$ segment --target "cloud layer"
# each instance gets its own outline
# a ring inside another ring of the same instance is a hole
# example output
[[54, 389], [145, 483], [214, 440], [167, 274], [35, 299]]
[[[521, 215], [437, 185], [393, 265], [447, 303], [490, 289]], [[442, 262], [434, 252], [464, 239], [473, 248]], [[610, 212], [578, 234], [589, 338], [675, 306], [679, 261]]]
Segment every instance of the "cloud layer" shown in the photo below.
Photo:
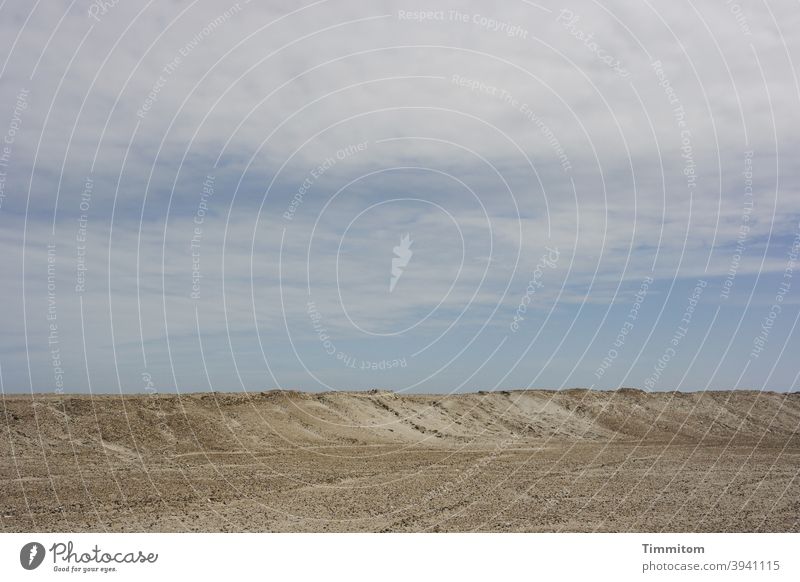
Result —
[[[792, 287], [800, 222], [797, 164], [800, 85], [797, 76], [799, 12], [791, 2], [642, 3], [582, 2], [572, 4], [416, 2], [212, 3], [30, 3], [5, 2], [0, 21], [0, 129], [3, 133], [0, 259], [4, 302], [0, 354], [4, 390], [141, 391], [151, 376], [162, 390], [372, 387], [427, 391], [530, 386], [642, 386], [653, 374], [667, 350], [675, 349], [653, 388], [795, 388], [799, 369], [786, 355], [796, 349], [797, 290]], [[393, 250], [408, 233], [413, 251], [395, 287], [391, 288]], [[677, 346], [671, 344], [689, 306], [693, 314]], [[640, 311], [629, 317], [647, 280]]]

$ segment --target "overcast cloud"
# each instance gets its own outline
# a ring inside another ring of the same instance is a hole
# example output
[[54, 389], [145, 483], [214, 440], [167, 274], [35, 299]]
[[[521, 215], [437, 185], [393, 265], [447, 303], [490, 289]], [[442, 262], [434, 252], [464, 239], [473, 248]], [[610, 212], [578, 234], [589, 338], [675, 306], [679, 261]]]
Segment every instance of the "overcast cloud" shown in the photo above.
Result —
[[0, 8], [0, 259], [3, 311], [0, 317], [0, 375], [3, 391], [143, 391], [151, 377], [158, 391], [385, 388], [420, 391], [580, 386], [667, 389], [740, 388], [797, 389], [798, 249], [800, 245], [800, 179], [798, 175], [800, 16], [796, 2], [502, 2], [174, 2], [6, 2]]

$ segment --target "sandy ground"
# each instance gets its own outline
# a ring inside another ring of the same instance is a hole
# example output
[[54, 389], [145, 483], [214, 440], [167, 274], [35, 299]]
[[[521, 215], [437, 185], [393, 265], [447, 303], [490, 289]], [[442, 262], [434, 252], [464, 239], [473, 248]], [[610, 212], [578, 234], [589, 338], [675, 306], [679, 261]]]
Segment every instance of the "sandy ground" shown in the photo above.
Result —
[[761, 392], [649, 393], [627, 389], [614, 392], [568, 391], [519, 391], [451, 396], [399, 396], [389, 392], [308, 394], [286, 391], [251, 394], [214, 394], [174, 396], [2, 396], [0, 408], [0, 531], [800, 531], [800, 395]]

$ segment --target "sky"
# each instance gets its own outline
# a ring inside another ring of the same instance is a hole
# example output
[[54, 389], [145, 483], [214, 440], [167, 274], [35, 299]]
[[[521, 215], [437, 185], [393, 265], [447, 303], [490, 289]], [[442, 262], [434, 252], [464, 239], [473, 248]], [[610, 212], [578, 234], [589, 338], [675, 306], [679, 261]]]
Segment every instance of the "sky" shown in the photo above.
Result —
[[580, 387], [661, 390], [748, 389], [790, 391], [798, 389], [800, 293], [799, 39], [800, 10], [790, 1], [640, 2], [385, 2], [37, 1], [8, 0], [0, 4], [0, 383], [1, 392], [157, 393], [286, 389], [430, 392]]

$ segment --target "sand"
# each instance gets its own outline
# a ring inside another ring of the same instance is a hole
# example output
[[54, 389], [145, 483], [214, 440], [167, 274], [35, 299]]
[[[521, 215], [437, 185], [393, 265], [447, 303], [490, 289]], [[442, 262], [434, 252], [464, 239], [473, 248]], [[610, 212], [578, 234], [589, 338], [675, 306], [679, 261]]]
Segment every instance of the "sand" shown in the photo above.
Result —
[[401, 395], [380, 391], [313, 394], [289, 391], [237, 394], [91, 396], [67, 395], [4, 395], [0, 401], [0, 531], [571, 531], [714, 531], [719, 532], [800, 531], [800, 394], [745, 391], [647, 393], [625, 388], [617, 391], [516, 391], [452, 395]]

